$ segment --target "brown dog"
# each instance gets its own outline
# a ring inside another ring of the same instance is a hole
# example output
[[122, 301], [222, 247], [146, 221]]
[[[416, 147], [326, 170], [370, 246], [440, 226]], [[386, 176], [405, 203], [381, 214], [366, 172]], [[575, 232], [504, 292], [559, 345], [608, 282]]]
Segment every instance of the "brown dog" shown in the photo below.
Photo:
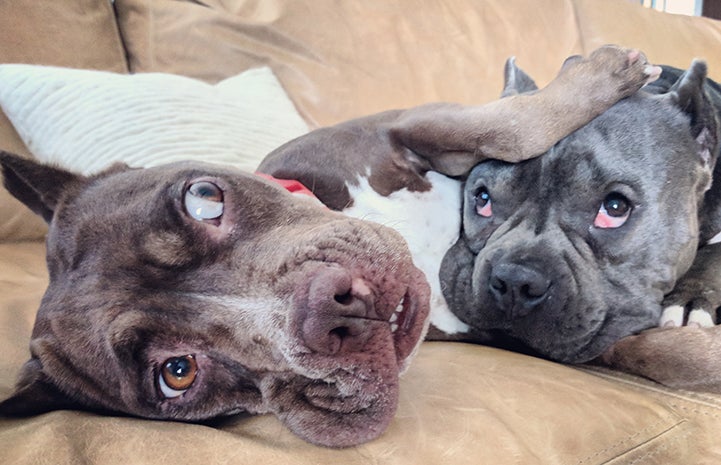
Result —
[[414, 267], [402, 239], [389, 228], [347, 218], [294, 196], [261, 178], [215, 165], [184, 163], [142, 170], [118, 167], [88, 178], [0, 153], [6, 186], [36, 212], [51, 220], [47, 243], [50, 283], [38, 313], [31, 344], [32, 357], [23, 368], [16, 395], [0, 404], [3, 414], [31, 414], [58, 408], [77, 408], [126, 413], [144, 417], [194, 421], [246, 411], [252, 413], [274, 412], [300, 436], [319, 444], [345, 447], [380, 435], [396, 410], [399, 373], [407, 364], [423, 334], [428, 314], [428, 289], [422, 274]]

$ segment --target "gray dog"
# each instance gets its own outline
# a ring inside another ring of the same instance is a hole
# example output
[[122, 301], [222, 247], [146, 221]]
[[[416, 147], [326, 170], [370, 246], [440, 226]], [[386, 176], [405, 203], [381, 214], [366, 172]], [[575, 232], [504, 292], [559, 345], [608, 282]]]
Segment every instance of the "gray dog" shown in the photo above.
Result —
[[[406, 367], [428, 327], [429, 291], [425, 276], [413, 264], [404, 240], [388, 227], [353, 219], [295, 197], [264, 178], [198, 162], [177, 164], [142, 170], [119, 165], [89, 178], [3, 153], [0, 157], [7, 189], [50, 223], [47, 246], [50, 282], [39, 309], [30, 346], [31, 358], [23, 367], [16, 392], [0, 404], [0, 415], [28, 415], [59, 408], [79, 408], [161, 419], [196, 421], [242, 412], [275, 414], [297, 434], [314, 443], [336, 447], [359, 444], [381, 435], [392, 418], [398, 402], [398, 375]], [[306, 181], [331, 208], [350, 204], [349, 190], [340, 181], [348, 171], [370, 175], [370, 184], [388, 195], [395, 185], [421, 192], [433, 190], [422, 174], [432, 168], [452, 174], [464, 173], [488, 156], [516, 162], [541, 153], [623, 97], [628, 96], [659, 73], [639, 52], [606, 46], [586, 59], [572, 59], [553, 82], [541, 91], [475, 107], [441, 104], [385, 113], [314, 133], [289, 147], [294, 162], [324, 169], [325, 175]], [[318, 147], [336, 156], [322, 161], [314, 160]], [[341, 158], [350, 152], [373, 165]]]
[[[484, 161], [473, 170], [465, 183], [462, 235], [444, 258], [440, 274], [445, 297], [453, 312], [484, 340], [507, 336], [542, 355], [564, 362], [589, 362], [620, 339], [656, 325], [714, 325], [721, 269], [717, 246], [705, 245], [721, 228], [721, 179], [713, 175], [719, 150], [718, 112], [721, 108], [720, 86], [707, 80], [705, 63], [695, 61], [686, 73], [666, 67], [661, 78], [637, 94], [616, 104], [608, 111], [560, 142], [542, 157], [518, 164]], [[531, 78], [517, 79], [507, 93], [535, 91]], [[698, 264], [686, 274], [696, 257]], [[682, 276], [676, 291], [669, 295]]]

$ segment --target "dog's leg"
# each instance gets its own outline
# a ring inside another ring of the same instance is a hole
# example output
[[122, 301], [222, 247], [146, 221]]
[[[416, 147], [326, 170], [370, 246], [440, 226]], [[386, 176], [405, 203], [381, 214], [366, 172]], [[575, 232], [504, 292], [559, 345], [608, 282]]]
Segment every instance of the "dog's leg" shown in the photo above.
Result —
[[664, 310], [659, 323], [663, 327], [669, 326], [673, 327], [684, 326], [712, 327], [717, 323], [717, 310], [721, 305], [721, 243], [705, 245], [698, 252], [691, 268], [678, 282], [673, 290], [665, 299], [663, 304]]
[[721, 393], [721, 325], [703, 328], [694, 326], [654, 328], [622, 339], [606, 351], [597, 361], [606, 366], [651, 379], [668, 387]]
[[601, 363], [610, 367], [649, 378], [670, 387], [709, 391], [721, 393], [721, 325], [716, 325], [717, 317], [716, 313], [721, 303], [721, 243], [705, 245], [700, 249], [690, 270], [680, 279], [672, 292], [666, 297], [659, 327], [620, 340], [598, 359]]
[[661, 73], [660, 67], [650, 65], [640, 51], [611, 46], [605, 46], [595, 51], [587, 58], [574, 58], [567, 60], [558, 76], [546, 87], [534, 93], [515, 95], [480, 106], [465, 106], [450, 104], [432, 104], [410, 109], [401, 114], [390, 132], [394, 141], [427, 160], [432, 169], [453, 176], [464, 175], [482, 159], [493, 158], [514, 162], [540, 155], [564, 137], [587, 123], [619, 100], [634, 93], [646, 83], [655, 80]]

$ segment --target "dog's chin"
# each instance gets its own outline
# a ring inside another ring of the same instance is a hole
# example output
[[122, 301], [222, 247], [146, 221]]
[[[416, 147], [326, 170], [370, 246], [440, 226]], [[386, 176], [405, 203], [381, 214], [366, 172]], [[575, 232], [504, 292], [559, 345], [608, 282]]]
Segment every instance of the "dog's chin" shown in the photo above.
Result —
[[300, 437], [317, 445], [336, 448], [350, 447], [370, 441], [380, 436], [387, 428], [395, 414], [398, 402], [398, 383], [397, 378], [384, 383], [361, 387], [360, 391], [348, 396], [343, 394], [344, 386], [317, 380], [300, 389], [290, 404], [283, 405], [275, 412], [279, 419], [293, 432]]
[[[466, 323], [479, 333], [492, 331], [499, 341], [498, 345], [502, 347], [510, 346], [513, 350], [519, 350], [558, 362], [573, 364], [583, 363], [595, 358], [614, 342], [610, 322], [611, 318], [607, 312], [597, 310], [584, 312], [580, 309], [585, 308], [577, 300], [564, 305], [558, 312], [538, 314], [511, 320], [499, 316], [500, 312], [496, 309], [479, 305], [476, 315], [486, 315], [486, 318], [467, 318]], [[571, 321], [569, 315], [595, 315], [594, 321]]]
[[558, 362], [572, 364], [580, 364], [588, 362], [596, 358], [621, 338], [634, 333], [645, 326], [633, 327], [629, 322], [628, 327], [608, 313], [605, 313], [605, 317], [592, 323], [584, 321], [584, 328], [573, 331], [569, 329], [556, 331], [552, 337], [539, 335], [548, 333], [539, 332], [537, 328], [531, 327], [521, 329], [517, 328], [511, 331], [513, 336], [543, 357]]
[[584, 306], [580, 301], [566, 307], [567, 311], [575, 310], [576, 314], [585, 316], [594, 315], [594, 320], [581, 322], [578, 328], [569, 328], [565, 331], [559, 331], [551, 338], [533, 338], [534, 331], [528, 331], [525, 335], [529, 345], [545, 356], [555, 361], [572, 364], [586, 363], [599, 357], [610, 347], [624, 338], [656, 326], [660, 317], [661, 311], [661, 305], [653, 301], [643, 303], [636, 300], [632, 308], [619, 302], [600, 309], [596, 303]]
[[597, 333], [579, 335], [576, 337], [571, 336], [565, 339], [561, 339], [552, 341], [544, 341], [524, 340], [525, 343], [535, 351], [547, 358], [561, 363], [576, 364], [584, 363], [595, 358], [603, 352], [610, 343], [601, 335]]
[[383, 433], [392, 419], [397, 408], [399, 392], [399, 368], [395, 346], [390, 330], [384, 333], [379, 330], [373, 337], [366, 357], [347, 354], [333, 361], [309, 354], [295, 361], [301, 366], [296, 370], [303, 374], [294, 374], [288, 379], [277, 379], [266, 386], [264, 396], [272, 412], [296, 435], [314, 444], [335, 448], [355, 446], [376, 438]]

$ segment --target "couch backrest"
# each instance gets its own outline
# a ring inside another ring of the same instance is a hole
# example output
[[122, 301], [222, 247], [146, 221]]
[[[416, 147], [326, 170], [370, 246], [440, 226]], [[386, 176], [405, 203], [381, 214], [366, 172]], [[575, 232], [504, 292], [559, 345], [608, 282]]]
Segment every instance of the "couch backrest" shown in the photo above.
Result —
[[[701, 18], [671, 15], [644, 8], [627, 0], [548, 0], [529, 2], [525, 0], [421, 0], [342, 2], [331, 0], [206, 0], [202, 2], [186, 0], [67, 0], [62, 2], [38, 2], [34, 0], [0, 1], [0, 62], [32, 63], [128, 72], [171, 72], [214, 82], [254, 67], [270, 65], [302, 116], [313, 127], [328, 125], [362, 115], [435, 101], [452, 101], [477, 105], [498, 98], [502, 87], [502, 71], [505, 58], [515, 54], [518, 63], [542, 85], [551, 80], [567, 55], [586, 54], [606, 42], [644, 49], [652, 62], [686, 67], [695, 56], [708, 59], [711, 76], [721, 77], [721, 54], [715, 52], [721, 32], [721, 22]], [[37, 239], [46, 231], [40, 221], [2, 190], [0, 194], [0, 240]], [[0, 149], [30, 155], [4, 116], [0, 113]]]

